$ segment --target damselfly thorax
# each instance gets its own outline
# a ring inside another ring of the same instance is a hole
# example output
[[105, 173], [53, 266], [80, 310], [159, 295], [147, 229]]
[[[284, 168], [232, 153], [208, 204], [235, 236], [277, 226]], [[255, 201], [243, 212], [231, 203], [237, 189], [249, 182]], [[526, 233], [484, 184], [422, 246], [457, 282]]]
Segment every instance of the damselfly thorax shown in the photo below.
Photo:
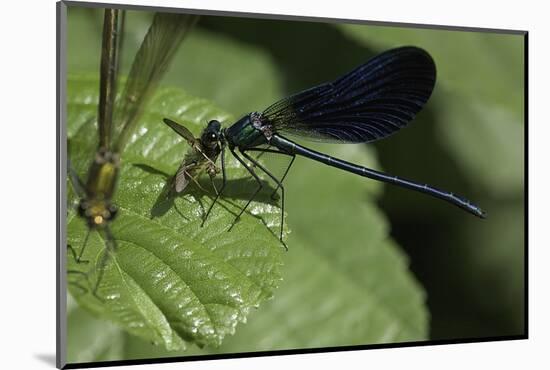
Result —
[[117, 207], [112, 202], [118, 176], [120, 161], [120, 154], [101, 148], [96, 153], [94, 161], [90, 167], [85, 190], [87, 196], [81, 199], [78, 210], [80, 216], [86, 219], [89, 227], [96, 228], [102, 228], [115, 218], [117, 211]]

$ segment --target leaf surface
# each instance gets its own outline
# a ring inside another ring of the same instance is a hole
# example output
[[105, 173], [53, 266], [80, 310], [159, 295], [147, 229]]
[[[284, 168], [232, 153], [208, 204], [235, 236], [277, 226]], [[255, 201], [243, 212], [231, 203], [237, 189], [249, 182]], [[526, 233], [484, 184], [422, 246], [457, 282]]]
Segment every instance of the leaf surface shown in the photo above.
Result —
[[[71, 284], [71, 291], [79, 303], [90, 310], [123, 326], [128, 332], [155, 343], [161, 343], [169, 350], [183, 349], [185, 340], [200, 345], [218, 346], [225, 335], [234, 333], [237, 323], [244, 321], [250, 309], [271, 297], [281, 278], [282, 248], [277, 235], [280, 210], [268, 196], [261, 195], [230, 232], [226, 231], [255, 184], [241, 177], [245, 174], [230, 159], [227, 172], [231, 179], [227, 194], [214, 209], [204, 227], [200, 226], [204, 214], [213, 199], [213, 191], [206, 193], [196, 188], [176, 198], [164, 196], [163, 190], [170, 176], [174, 174], [187, 149], [187, 144], [162, 123], [162, 118], [170, 117], [185, 125], [198, 136], [205, 119], [227, 120], [231, 117], [202, 100], [193, 98], [178, 90], [162, 89], [152, 99], [124, 153], [115, 198], [119, 212], [110, 226], [118, 247], [109, 260], [98, 292], [104, 302]], [[68, 96], [69, 138], [69, 157], [77, 173], [83, 180], [95, 148], [96, 138], [97, 81], [93, 78], [75, 77], [69, 80]], [[92, 262], [78, 265], [69, 253], [69, 269], [86, 272], [99, 265], [104, 248], [104, 234], [93, 230], [89, 237], [83, 258]], [[84, 244], [88, 226], [74, 212], [75, 199], [73, 194], [68, 219], [68, 243], [78, 251]], [[89, 277], [90, 287], [97, 280], [97, 272]], [[75, 273], [69, 279], [80, 279]], [[202, 187], [210, 189], [207, 181]]]

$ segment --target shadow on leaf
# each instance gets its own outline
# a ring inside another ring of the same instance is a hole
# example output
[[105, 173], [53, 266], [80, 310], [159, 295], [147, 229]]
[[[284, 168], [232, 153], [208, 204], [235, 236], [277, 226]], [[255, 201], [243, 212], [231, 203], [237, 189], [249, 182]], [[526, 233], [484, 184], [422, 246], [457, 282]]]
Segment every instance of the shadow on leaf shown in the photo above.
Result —
[[[212, 188], [212, 184], [208, 178], [201, 177], [198, 181], [200, 187], [191, 182], [186, 190], [179, 194], [174, 192], [173, 187], [173, 176], [147, 164], [139, 163], [134, 163], [133, 165], [150, 174], [162, 176], [166, 181], [153, 206], [150, 212], [150, 217], [153, 218], [161, 217], [173, 207], [182, 218], [189, 221], [191, 219], [180, 211], [174, 201], [178, 197], [190, 196], [201, 206], [203, 218], [205, 216], [209, 205], [206, 208], [202, 199], [206, 195], [214, 201], [216, 191]], [[229, 202], [228, 199], [246, 201], [248, 201], [258, 187], [256, 180], [251, 177], [249, 178], [227, 179], [225, 189], [221, 197], [224, 201], [228, 202], [236, 208], [244, 207], [244, 204], [238, 204], [234, 202]], [[279, 197], [277, 192], [273, 198], [272, 196], [276, 189], [270, 182], [261, 179], [262, 188], [253, 201], [276, 206], [278, 206]], [[238, 213], [230, 209], [222, 202], [217, 202], [219, 206], [236, 217]], [[216, 189], [221, 189], [222, 183], [222, 179], [219, 177], [212, 180]], [[211, 189], [206, 194], [204, 189]], [[259, 216], [254, 215], [252, 216], [261, 219]], [[266, 220], [261, 220], [265, 224]]]

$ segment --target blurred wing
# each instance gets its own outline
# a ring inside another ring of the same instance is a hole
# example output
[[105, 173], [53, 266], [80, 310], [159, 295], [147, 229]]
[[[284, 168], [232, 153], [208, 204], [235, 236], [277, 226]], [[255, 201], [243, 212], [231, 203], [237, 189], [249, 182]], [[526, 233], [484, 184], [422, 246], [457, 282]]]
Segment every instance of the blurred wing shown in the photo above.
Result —
[[105, 9], [104, 16], [102, 39], [102, 46], [100, 68], [100, 83], [99, 94], [98, 117], [99, 143], [99, 147], [108, 149], [111, 143], [112, 125], [114, 102], [116, 94], [116, 81], [118, 69], [118, 65], [120, 42], [120, 35], [122, 31], [124, 12], [116, 9]]
[[402, 47], [384, 52], [331, 83], [326, 83], [293, 95], [270, 106], [262, 114], [262, 120], [272, 124], [275, 132], [287, 133], [324, 141], [332, 141], [353, 143], [374, 141], [390, 135], [408, 124], [422, 108], [429, 98], [434, 87], [436, 75], [435, 64], [427, 51], [414, 47]]
[[189, 145], [193, 146], [196, 141], [196, 140], [191, 132], [185, 127], [167, 118], [162, 119], [166, 125], [173, 129], [176, 133], [182, 137], [187, 141]]
[[114, 137], [118, 139], [114, 150], [121, 152], [140, 114], [146, 105], [154, 89], [166, 70], [180, 43], [197, 20], [199, 16], [180, 14], [156, 13], [149, 29], [135, 57], [116, 113], [115, 120], [115, 133]]

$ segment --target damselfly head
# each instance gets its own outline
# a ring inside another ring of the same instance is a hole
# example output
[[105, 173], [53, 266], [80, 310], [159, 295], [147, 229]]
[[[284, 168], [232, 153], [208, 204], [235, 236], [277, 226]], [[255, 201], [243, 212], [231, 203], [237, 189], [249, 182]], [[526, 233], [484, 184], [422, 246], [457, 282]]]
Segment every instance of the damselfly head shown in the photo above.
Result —
[[105, 148], [100, 148], [96, 153], [95, 159], [96, 163], [101, 164], [106, 163], [110, 163], [118, 167], [120, 164], [120, 155], [117, 153]]
[[91, 200], [83, 199], [80, 203], [78, 209], [79, 216], [85, 219], [88, 224], [91, 228], [100, 228], [104, 227], [107, 223], [111, 221], [116, 217], [117, 211], [117, 207], [113, 204], [107, 201], [103, 200]]

